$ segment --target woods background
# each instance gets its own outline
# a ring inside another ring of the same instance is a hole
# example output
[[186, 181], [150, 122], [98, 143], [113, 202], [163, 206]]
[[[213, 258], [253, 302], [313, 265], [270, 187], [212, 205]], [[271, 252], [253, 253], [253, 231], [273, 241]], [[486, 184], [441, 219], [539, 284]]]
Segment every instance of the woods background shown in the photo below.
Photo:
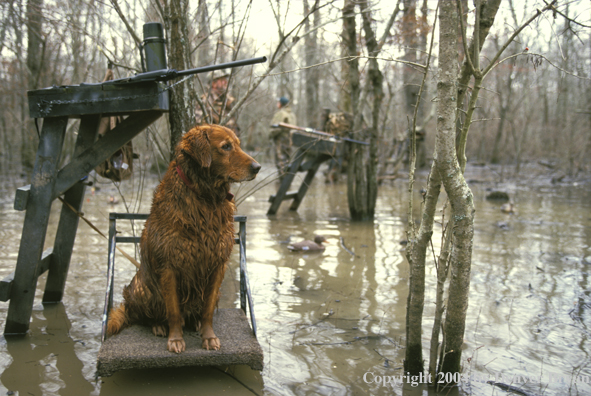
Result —
[[[250, 57], [267, 55], [269, 63], [252, 68], [235, 69], [229, 88], [239, 104], [236, 112], [242, 132], [243, 146], [262, 155], [270, 149], [268, 129], [278, 96], [291, 96], [300, 126], [323, 127], [317, 123], [322, 109], [352, 112], [355, 105], [363, 117], [356, 126], [371, 126], [375, 119], [379, 175], [388, 172], [384, 165], [394, 154], [395, 145], [406, 138], [423, 72], [416, 64], [425, 65], [436, 2], [413, 0], [388, 2], [241, 0], [85, 1], [10, 0], [0, 3], [0, 174], [24, 177], [31, 171], [38, 142], [36, 123], [28, 117], [27, 90], [52, 86], [102, 81], [109, 60], [115, 64], [115, 77], [125, 77], [140, 70], [139, 49], [144, 22], [163, 22], [167, 34], [169, 65], [179, 70]], [[467, 146], [467, 160], [517, 165], [513, 168], [517, 174], [523, 162], [544, 159], [573, 177], [588, 172], [591, 164], [591, 110], [589, 5], [586, 1], [558, 2], [555, 7], [572, 20], [547, 12], [524, 30], [502, 55], [511, 58], [498, 65], [484, 82]], [[482, 52], [483, 59], [496, 52], [519, 25], [545, 3], [505, 1]], [[167, 163], [171, 137], [169, 120], [163, 120], [133, 141], [139, 156], [140, 169], [148, 170], [156, 163]], [[426, 155], [431, 158], [434, 146], [437, 58], [433, 56], [416, 123], [426, 131]], [[190, 114], [195, 105], [191, 98], [206, 91], [210, 75], [201, 75], [182, 84], [187, 102], [179, 103]], [[368, 93], [374, 67], [381, 71], [383, 96], [374, 115], [375, 100]], [[77, 123], [71, 120], [64, 160], [73, 152]], [[468, 30], [474, 25], [474, 4], [462, 1]], [[358, 61], [359, 83], [352, 82], [347, 66]], [[351, 103], [351, 88], [360, 90], [359, 104]], [[352, 47], [359, 57], [347, 58]], [[373, 30], [375, 43], [367, 39]]]

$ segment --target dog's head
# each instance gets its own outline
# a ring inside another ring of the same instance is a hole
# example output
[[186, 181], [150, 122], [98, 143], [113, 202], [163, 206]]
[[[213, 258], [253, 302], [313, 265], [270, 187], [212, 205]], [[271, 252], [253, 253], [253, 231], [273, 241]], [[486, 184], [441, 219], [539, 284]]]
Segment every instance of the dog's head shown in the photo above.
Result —
[[197, 164], [203, 168], [209, 168], [209, 173], [214, 176], [228, 182], [240, 182], [254, 179], [262, 166], [240, 148], [240, 141], [233, 131], [227, 128], [217, 125], [204, 125], [193, 128], [185, 134], [179, 144], [180, 152], [191, 157]]

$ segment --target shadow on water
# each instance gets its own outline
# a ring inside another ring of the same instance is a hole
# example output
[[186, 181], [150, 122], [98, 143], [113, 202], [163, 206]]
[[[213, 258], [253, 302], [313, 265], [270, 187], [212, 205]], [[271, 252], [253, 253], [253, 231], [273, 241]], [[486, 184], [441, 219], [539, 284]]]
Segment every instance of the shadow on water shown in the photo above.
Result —
[[[63, 304], [34, 306], [31, 330], [26, 336], [0, 340], [0, 394], [39, 395], [253, 395], [473, 395], [504, 395], [507, 391], [485, 383], [495, 379], [530, 395], [591, 395], [591, 386], [584, 381], [591, 378], [591, 291], [589, 285], [591, 259], [591, 186], [557, 185], [529, 180], [519, 183], [495, 184], [489, 174], [475, 174], [468, 176], [485, 182], [472, 184], [476, 213], [471, 289], [463, 355], [463, 379], [461, 387], [438, 392], [403, 377], [406, 302], [409, 271], [404, 255], [407, 202], [406, 181], [398, 181], [380, 187], [375, 222], [349, 222], [345, 183], [325, 186], [320, 179], [313, 182], [298, 212], [289, 212], [285, 202], [275, 216], [267, 216], [268, 197], [276, 192], [277, 185], [271, 183], [243, 201], [236, 214], [248, 215], [246, 252], [260, 340], [265, 356], [265, 366], [261, 374], [244, 367], [195, 368], [121, 371], [108, 378], [95, 379], [96, 359], [100, 344], [100, 326], [106, 281], [107, 242], [81, 222], [73, 254]], [[7, 276], [14, 268], [23, 215], [11, 209], [12, 197], [0, 197], [0, 276]], [[123, 203], [109, 205], [109, 196], [119, 194], [112, 185], [103, 183], [100, 190], [88, 191], [83, 212], [100, 230], [107, 231], [109, 211], [125, 212]], [[433, 252], [429, 252], [424, 319], [424, 357], [428, 356], [435, 292]], [[235, 250], [223, 286], [219, 307], [238, 307], [238, 254]], [[293, 253], [286, 248], [288, 243], [311, 238], [320, 233], [330, 240], [323, 253]], [[508, 191], [517, 207], [517, 214], [502, 214], [498, 204], [485, 200], [489, 186]], [[134, 274], [134, 267], [120, 260], [115, 277], [116, 297]], [[147, 180], [143, 199], [134, 211], [144, 213], [149, 210], [150, 194], [158, 180]], [[133, 184], [123, 184], [127, 201], [135, 200]], [[0, 304], [0, 325], [3, 330], [8, 304]], [[436, 255], [441, 244], [438, 227], [432, 244]], [[237, 198], [254, 184], [234, 188]], [[419, 218], [420, 196], [417, 191], [415, 218]], [[43, 287], [41, 278], [36, 297], [39, 302]], [[424, 187], [424, 180], [417, 180], [417, 190]]]
[[75, 347], [77, 343], [84, 343], [84, 340], [75, 340], [70, 337], [69, 331], [71, 327], [64, 305], [60, 303], [45, 306], [42, 311], [35, 310], [33, 316], [29, 334], [22, 336], [5, 336], [6, 349], [12, 360], [4, 370], [0, 378], [4, 386], [10, 391], [25, 395], [57, 394], [74, 396], [91, 393], [95, 388], [83, 375], [83, 364], [76, 354]]

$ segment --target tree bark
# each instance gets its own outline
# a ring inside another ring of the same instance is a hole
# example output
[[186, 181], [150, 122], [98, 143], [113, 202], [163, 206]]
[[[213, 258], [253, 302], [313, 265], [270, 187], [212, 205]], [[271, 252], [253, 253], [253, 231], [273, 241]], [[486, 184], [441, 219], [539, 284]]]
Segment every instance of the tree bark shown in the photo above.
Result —
[[[416, 6], [416, 0], [403, 0], [404, 10], [403, 9], [402, 29], [405, 51], [404, 60], [415, 63], [417, 60], [417, 50], [418, 44], [417, 29]], [[404, 63], [403, 68], [403, 74], [405, 105], [405, 111], [407, 115], [413, 114], [419, 87], [416, 78], [416, 71], [410, 66]]]
[[372, 103], [372, 122], [369, 131], [370, 140], [369, 155], [369, 160], [367, 166], [367, 212], [362, 216], [368, 219], [373, 219], [374, 217], [377, 198], [378, 183], [377, 179], [378, 157], [379, 118], [382, 102], [384, 97], [383, 88], [383, 76], [376, 58], [380, 51], [375, 32], [371, 26], [371, 14], [367, 0], [359, 2], [361, 12], [366, 44], [369, 56], [368, 83], [371, 84], [373, 100]]
[[[165, 5], [164, 25], [168, 32], [169, 64], [170, 68], [178, 70], [185, 70], [193, 67], [190, 58], [188, 19], [188, 0], [170, 0]], [[170, 109], [169, 114], [170, 134], [170, 158], [172, 158], [176, 146], [184, 133], [188, 131], [194, 126], [196, 121], [195, 117], [196, 101], [193, 79], [189, 79], [170, 90]]]
[[456, 89], [457, 40], [458, 16], [456, 5], [451, 1], [441, 0], [439, 4], [440, 10], [440, 37], [439, 68], [437, 88], [438, 104], [438, 115], [436, 145], [434, 162], [450, 202], [453, 225], [453, 246], [451, 260], [451, 274], [447, 312], [445, 322], [445, 345], [441, 371], [453, 373], [460, 372], [461, 354], [465, 326], [470, 280], [473, 236], [474, 208], [473, 195], [463, 176], [456, 153], [455, 143]]
[[[27, 45], [26, 64], [26, 82], [28, 90], [33, 90], [38, 88], [41, 72], [41, 67], [43, 60], [42, 16], [43, 0], [28, 0], [26, 7]], [[38, 137], [35, 131], [35, 124], [28, 116], [24, 110], [22, 115], [24, 127], [21, 154], [21, 160], [24, 167], [28, 169], [32, 169], [34, 164], [36, 148]], [[22, 100], [26, 101], [25, 95]], [[25, 104], [23, 110], [27, 109]]]
[[[317, 125], [319, 118], [319, 97], [318, 93], [319, 81], [319, 74], [316, 66], [305, 70], [305, 93], [306, 125], [316, 129], [322, 129], [322, 125]], [[309, 67], [317, 63], [317, 55], [318, 51], [317, 34], [315, 30], [312, 34], [307, 34], [304, 40], [304, 54], [306, 65]], [[313, 5], [314, 13], [313, 21], [315, 28], [320, 22], [320, 15], [317, 9], [319, 5], [319, 0], [315, 0]], [[304, 15], [308, 15], [311, 11], [307, 0], [303, 0], [304, 10]], [[305, 23], [305, 28], [306, 32], [310, 32], [311, 26], [309, 17]]]
[[359, 61], [356, 57], [358, 55], [355, 13], [355, 2], [352, 0], [345, 0], [343, 8], [343, 26], [342, 37], [344, 46], [343, 51], [344, 57], [352, 57], [344, 62], [343, 73], [344, 89], [345, 91], [342, 96], [344, 97], [341, 107], [342, 111], [353, 113], [358, 107], [360, 92]]
[[209, 24], [209, 19], [210, 17], [206, 0], [199, 0], [198, 3], [197, 13], [198, 25], [199, 30], [197, 34], [198, 43], [197, 58], [197, 64], [201, 66], [207, 65], [212, 63], [210, 52], [211, 50], [210, 41], [211, 30]]
[[[353, 131], [359, 130], [361, 126], [361, 118], [357, 113], [359, 110], [360, 88], [359, 63], [357, 57], [358, 53], [357, 44], [357, 36], [355, 16], [355, 2], [352, 0], [345, 0], [343, 8], [343, 29], [342, 36], [345, 47], [345, 55], [351, 58], [346, 61], [346, 66], [345, 70], [347, 71], [344, 96], [348, 97], [342, 102], [343, 110], [352, 113], [354, 120]], [[349, 210], [353, 220], [364, 220], [363, 214], [367, 212], [367, 206], [366, 195], [367, 191], [363, 171], [363, 150], [357, 145], [353, 144], [349, 144], [349, 153], [347, 187]]]
[[407, 300], [406, 333], [406, 350], [404, 364], [404, 371], [414, 375], [418, 375], [423, 372], [422, 337], [422, 319], [424, 303], [425, 281], [425, 268], [426, 254], [433, 232], [433, 226], [436, 208], [441, 188], [441, 180], [433, 162], [428, 181], [422, 218], [418, 234], [415, 240], [411, 240], [412, 236], [409, 230], [409, 250], [406, 255], [410, 267], [409, 294]]

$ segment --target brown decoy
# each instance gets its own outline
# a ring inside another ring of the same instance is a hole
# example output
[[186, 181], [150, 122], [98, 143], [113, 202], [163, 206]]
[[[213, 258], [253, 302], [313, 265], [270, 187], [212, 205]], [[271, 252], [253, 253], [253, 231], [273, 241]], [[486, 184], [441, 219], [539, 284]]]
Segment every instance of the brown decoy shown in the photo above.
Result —
[[324, 251], [326, 247], [321, 244], [324, 242], [328, 243], [325, 237], [320, 235], [316, 235], [313, 241], [307, 240], [296, 243], [291, 244], [286, 247], [292, 251]]

